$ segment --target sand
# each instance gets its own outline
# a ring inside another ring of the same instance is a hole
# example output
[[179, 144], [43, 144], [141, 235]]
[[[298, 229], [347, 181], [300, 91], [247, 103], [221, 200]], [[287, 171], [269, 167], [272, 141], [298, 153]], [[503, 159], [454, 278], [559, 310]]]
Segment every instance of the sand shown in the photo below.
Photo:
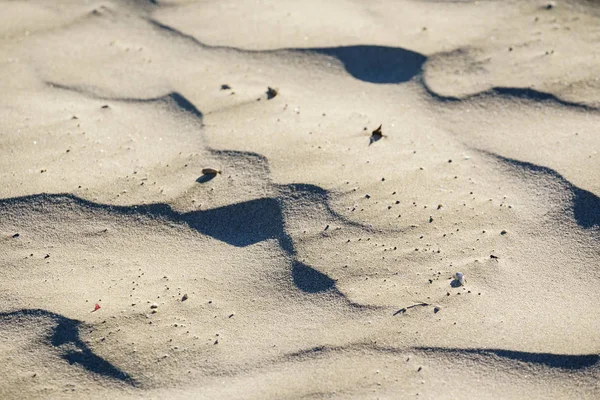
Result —
[[[600, 398], [600, 156], [599, 3], [591, 1], [554, 2], [526, 1], [211, 1], [137, 0], [85, 1], [3, 0], [0, 8], [0, 398], [396, 399], [401, 398]], [[466, 284], [457, 286], [455, 272], [463, 272]], [[218, 174], [202, 174], [204, 168], [219, 170]], [[383, 137], [371, 135], [380, 124]]]

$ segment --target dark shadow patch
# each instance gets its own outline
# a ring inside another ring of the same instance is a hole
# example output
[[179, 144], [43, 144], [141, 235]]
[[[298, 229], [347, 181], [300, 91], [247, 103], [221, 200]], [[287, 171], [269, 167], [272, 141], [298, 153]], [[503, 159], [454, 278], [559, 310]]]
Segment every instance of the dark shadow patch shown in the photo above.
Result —
[[177, 92], [172, 92], [168, 94], [168, 95], [153, 99], [145, 100], [150, 102], [157, 101], [164, 101], [166, 98], [174, 102], [179, 108], [192, 114], [199, 119], [203, 119], [203, 114], [189, 101], [183, 96]]
[[328, 48], [298, 49], [293, 50], [313, 52], [333, 57], [339, 60], [343, 65], [347, 72], [355, 78], [362, 81], [379, 84], [397, 84], [409, 81], [421, 73], [423, 65], [427, 59], [424, 55], [398, 47], [393, 47], [370, 45], [354, 45]]
[[199, 183], [205, 183], [210, 181], [216, 177], [216, 174], [204, 174], [202, 175], [196, 179], [196, 182]]
[[574, 185], [560, 174], [551, 168], [540, 166], [535, 164], [501, 156], [487, 151], [481, 151], [481, 152], [498, 160], [505, 164], [534, 176], [538, 174], [542, 174], [552, 177], [565, 187], [571, 193], [573, 216], [577, 224], [581, 227], [587, 229], [595, 228], [600, 230], [600, 198], [593, 193], [580, 188]]
[[335, 281], [325, 274], [322, 273], [305, 264], [295, 260], [292, 265], [292, 276], [294, 285], [304, 292], [309, 293], [320, 293], [335, 289]]
[[191, 212], [180, 215], [178, 219], [184, 222], [197, 231], [237, 247], [245, 247], [269, 239], [279, 240], [286, 235], [283, 229], [283, 217], [277, 200], [273, 198], [260, 198], [213, 209]]
[[529, 88], [499, 87], [494, 87], [489, 91], [483, 92], [474, 96], [497, 95], [514, 99], [523, 99], [535, 102], [549, 102], [568, 107], [577, 108], [588, 111], [597, 110], [599, 108], [581, 103], [569, 101], [560, 98], [553, 94]]
[[375, 135], [371, 135], [369, 141], [369, 146], [377, 142], [383, 138], [383, 136]]
[[487, 357], [496, 356], [505, 359], [554, 368], [569, 370], [579, 370], [588, 368], [598, 366], [600, 359], [599, 354], [570, 355], [560, 354], [527, 352], [497, 349], [463, 349], [451, 348], [429, 347], [416, 347], [415, 350], [434, 353], [441, 353], [461, 355], [469, 355], [473, 354]]
[[573, 190], [575, 198], [573, 210], [575, 218], [578, 224], [584, 228], [600, 228], [600, 198], [593, 193], [573, 186]]
[[553, 94], [536, 90], [531, 88], [501, 87], [494, 87], [488, 90], [461, 97], [440, 95], [427, 85], [425, 78], [421, 75], [421, 83], [427, 94], [435, 100], [442, 103], [456, 103], [464, 101], [498, 97], [510, 99], [512, 100], [517, 99], [528, 101], [535, 103], [550, 103], [572, 108], [579, 109], [585, 111], [597, 111], [600, 109], [587, 104], [569, 101], [560, 98]]
[[0, 321], [6, 321], [20, 324], [24, 318], [41, 320], [42, 319], [50, 319], [56, 324], [48, 338], [48, 344], [64, 351], [61, 357], [71, 364], [77, 364], [89, 371], [105, 377], [125, 382], [132, 386], [136, 386], [136, 382], [132, 379], [130, 375], [121, 370], [109, 362], [98, 356], [81, 340], [79, 333], [81, 322], [41, 309], [21, 309], [21, 310], [5, 313], [0, 313]]
[[453, 288], [458, 288], [462, 286], [462, 285], [458, 279], [454, 279], [450, 282], [450, 286]]

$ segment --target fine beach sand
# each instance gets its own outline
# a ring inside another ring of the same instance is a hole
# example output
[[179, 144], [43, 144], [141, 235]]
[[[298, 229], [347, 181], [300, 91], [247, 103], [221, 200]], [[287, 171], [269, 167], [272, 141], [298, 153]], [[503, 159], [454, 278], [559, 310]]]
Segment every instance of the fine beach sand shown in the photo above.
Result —
[[[0, 0], [0, 399], [32, 398], [279, 399], [519, 398], [596, 399], [600, 397], [600, 2], [589, 0], [551, 3], [536, 1], [188, 0]], [[453, 277], [463, 272], [467, 283], [459, 287]], [[204, 167], [221, 171], [215, 175], [202, 174]], [[384, 137], [370, 137], [380, 124]]]

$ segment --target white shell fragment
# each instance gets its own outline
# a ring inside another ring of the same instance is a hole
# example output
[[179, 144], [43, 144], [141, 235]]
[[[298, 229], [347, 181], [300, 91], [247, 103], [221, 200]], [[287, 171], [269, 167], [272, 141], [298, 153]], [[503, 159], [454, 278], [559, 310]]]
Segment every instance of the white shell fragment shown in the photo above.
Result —
[[456, 272], [456, 282], [461, 286], [465, 284], [465, 280], [464, 275], [462, 272]]

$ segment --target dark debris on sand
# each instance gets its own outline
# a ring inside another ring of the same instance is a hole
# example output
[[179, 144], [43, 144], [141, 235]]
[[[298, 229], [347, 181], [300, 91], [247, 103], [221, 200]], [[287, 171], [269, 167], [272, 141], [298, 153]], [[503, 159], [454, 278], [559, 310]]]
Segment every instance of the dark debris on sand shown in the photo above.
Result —
[[278, 95], [278, 91], [275, 89], [271, 87], [268, 87], [266, 94], [267, 94], [267, 100], [268, 100], [272, 99]]

